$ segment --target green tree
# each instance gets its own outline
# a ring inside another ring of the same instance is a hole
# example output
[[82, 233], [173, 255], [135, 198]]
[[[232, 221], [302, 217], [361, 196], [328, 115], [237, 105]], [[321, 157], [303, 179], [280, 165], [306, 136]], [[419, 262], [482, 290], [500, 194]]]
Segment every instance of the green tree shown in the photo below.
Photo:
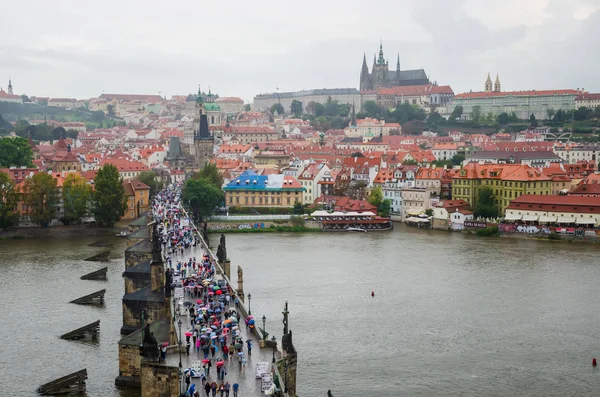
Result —
[[579, 121], [583, 121], [588, 119], [591, 118], [594, 112], [592, 109], [585, 107], [582, 106], [575, 110], [574, 115], [574, 120]]
[[483, 186], [479, 191], [477, 202], [475, 208], [475, 215], [479, 217], [488, 218], [497, 218], [498, 214], [498, 209], [494, 201], [493, 191], [491, 187], [487, 186]]
[[453, 120], [460, 120], [462, 116], [463, 112], [463, 107], [459, 105], [455, 107], [450, 116], [450, 119]]
[[163, 189], [163, 185], [162, 181], [156, 181], [157, 174], [153, 171], [145, 171], [138, 174], [137, 179], [143, 183], [150, 187], [150, 196], [153, 196], [159, 192]]
[[[95, 111], [91, 112], [92, 117], [92, 121], [97, 122], [101, 122], [105, 119], [106, 115], [105, 114], [102, 110], [97, 110], [99, 111]], [[114, 113], [114, 105], [108, 105], [108, 107], [107, 107], [109, 115], [111, 115], [111, 112]]]
[[211, 183], [215, 187], [221, 189], [224, 182], [222, 177], [218, 169], [214, 163], [208, 163], [196, 174], [195, 179], [205, 179]]
[[23, 201], [27, 206], [29, 215], [32, 221], [43, 226], [47, 226], [55, 217], [58, 201], [58, 193], [57, 182], [51, 175], [44, 172], [40, 172], [26, 179], [23, 186]]
[[382, 188], [378, 186], [372, 189], [367, 199], [368, 202], [377, 207], [377, 211], [378, 215], [385, 217], [389, 216], [391, 209], [391, 201], [388, 199], [384, 199]]
[[30, 166], [32, 161], [33, 155], [31, 147], [29, 144], [28, 140], [22, 137], [6, 137], [4, 138], [0, 138], [0, 167], [21, 166]]
[[194, 219], [200, 222], [202, 222], [205, 217], [211, 216], [216, 207], [224, 201], [224, 194], [220, 187], [216, 187], [212, 181], [202, 178], [193, 178], [187, 180], [184, 185], [183, 192], [183, 201], [191, 210], [194, 215]]
[[64, 223], [69, 224], [74, 221], [79, 220], [88, 214], [88, 205], [92, 197], [92, 190], [91, 186], [87, 184], [86, 180], [80, 175], [76, 173], [69, 173], [63, 183], [62, 192], [62, 196], [64, 203]]
[[507, 112], [503, 112], [497, 116], [496, 121], [501, 125], [505, 125], [509, 123], [510, 121], [510, 117]]
[[477, 105], [472, 108], [472, 119], [476, 124], [479, 123], [479, 122], [481, 118], [481, 106], [480, 106]]
[[48, 104], [48, 100], [46, 99], [42, 99], [38, 101], [38, 104], [42, 106], [47, 106]]
[[93, 211], [97, 222], [104, 225], [111, 227], [124, 215], [127, 209], [127, 200], [123, 185], [123, 181], [119, 174], [118, 170], [113, 164], [108, 164], [100, 168], [94, 180], [94, 184], [95, 190], [94, 195], [94, 207]]
[[465, 159], [465, 155], [461, 154], [457, 154], [453, 156], [451, 160], [451, 164], [455, 166], [459, 165], [463, 164], [462, 163]]
[[279, 103], [275, 103], [277, 104], [272, 105], [270, 109], [271, 112], [274, 116], [276, 111], [278, 115], [283, 115], [285, 111], [284, 110], [283, 106]]
[[[111, 104], [108, 104], [107, 107], [107, 113], [109, 117], [115, 117], [116, 113], [115, 112], [115, 105]], [[100, 116], [100, 114], [99, 113], [96, 117], [100, 118], [99, 122], [100, 120], [101, 122], [104, 117], [105, 116]], [[101, 111], [103, 115], [104, 115], [104, 112]]]
[[362, 109], [363, 111], [366, 115], [366, 117], [370, 117], [379, 119], [383, 118], [384, 112], [384, 110], [375, 102], [377, 101], [369, 100], [363, 103]]
[[15, 225], [18, 221], [19, 215], [16, 209], [18, 200], [17, 190], [15, 184], [6, 173], [0, 171], [0, 228], [6, 228]]
[[290, 107], [291, 113], [295, 115], [296, 117], [300, 117], [303, 111], [303, 104], [301, 101], [297, 100], [293, 100]]
[[553, 108], [549, 108], [546, 110], [547, 116], [547, 120], [552, 120], [553, 117], [555, 113], [555, 110]]
[[297, 200], [294, 204], [292, 213], [296, 215], [300, 215], [304, 214], [304, 206], [299, 202]]
[[535, 115], [532, 113], [529, 118], [530, 122], [531, 129], [532, 128], [536, 128], [538, 125]]
[[245, 104], [244, 106], [244, 110], [247, 112], [251, 111], [251, 105], [249, 104]]
[[52, 129], [51, 133], [54, 140], [59, 140], [62, 136], [62, 138], [66, 138], [67, 132], [63, 127], [57, 127], [53, 129]]
[[23, 94], [22, 93], [21, 98], [23, 103], [30, 103], [31, 101], [31, 100], [27, 95]]
[[71, 138], [76, 140], [78, 138], [79, 130], [69, 129], [66, 134], [67, 139], [68, 138]]
[[427, 123], [431, 125], [437, 125], [445, 120], [437, 111], [432, 111], [427, 119]]

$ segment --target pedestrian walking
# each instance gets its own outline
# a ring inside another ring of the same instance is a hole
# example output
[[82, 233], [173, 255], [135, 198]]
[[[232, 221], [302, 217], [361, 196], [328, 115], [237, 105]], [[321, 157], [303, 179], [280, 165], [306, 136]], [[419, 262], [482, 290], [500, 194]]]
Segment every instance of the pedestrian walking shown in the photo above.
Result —
[[246, 342], [247, 344], [248, 352], [248, 356], [251, 356], [252, 346], [252, 340], [248, 339]]
[[234, 383], [232, 387], [233, 391], [233, 397], [238, 397], [239, 384], [238, 383]]
[[[211, 384], [208, 382], [206, 382], [204, 386], [206, 397], [209, 397], [211, 390]], [[234, 395], [235, 397], [235, 394]]]
[[223, 385], [222, 381], [219, 387], [220, 397], [223, 397], [225, 390], [224, 383]]
[[225, 392], [225, 396], [228, 397], [229, 397], [230, 390], [230, 386], [229, 382], [226, 382], [224, 386]]
[[212, 397], [216, 397], [217, 389], [217, 383], [213, 381], [211, 384]]

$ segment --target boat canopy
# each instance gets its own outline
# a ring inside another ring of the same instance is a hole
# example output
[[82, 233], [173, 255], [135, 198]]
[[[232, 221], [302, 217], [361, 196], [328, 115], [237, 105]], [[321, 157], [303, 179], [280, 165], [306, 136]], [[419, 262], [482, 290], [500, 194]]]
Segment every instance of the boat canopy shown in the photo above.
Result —
[[574, 221], [574, 219], [573, 218], [563, 217], [559, 217], [557, 221], [557, 223], [573, 223]]
[[509, 213], [510, 214], [506, 214], [504, 219], [506, 220], [513, 221], [520, 220], [522, 217], [522, 215], [515, 214]]
[[581, 218], [576, 218], [576, 224], [589, 225], [594, 225], [596, 222], [595, 218], [587, 218], [579, 217]]
[[523, 215], [522, 221], [537, 221], [539, 218], [539, 216], [537, 215]]

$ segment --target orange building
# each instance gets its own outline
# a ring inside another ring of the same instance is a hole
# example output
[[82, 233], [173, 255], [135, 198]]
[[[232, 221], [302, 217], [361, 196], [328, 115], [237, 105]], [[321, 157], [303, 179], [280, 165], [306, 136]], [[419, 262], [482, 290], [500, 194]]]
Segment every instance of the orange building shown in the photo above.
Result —
[[125, 190], [125, 194], [127, 198], [128, 207], [126, 212], [122, 218], [124, 220], [136, 219], [148, 210], [150, 198], [150, 187], [138, 180], [134, 179], [123, 181], [123, 186]]

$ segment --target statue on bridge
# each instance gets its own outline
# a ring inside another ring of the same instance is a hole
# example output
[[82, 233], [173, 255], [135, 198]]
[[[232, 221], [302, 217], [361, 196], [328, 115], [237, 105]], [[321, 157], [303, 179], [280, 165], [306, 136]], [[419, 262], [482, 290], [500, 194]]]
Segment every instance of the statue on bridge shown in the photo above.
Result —
[[288, 303], [286, 300], [284, 311], [282, 312], [283, 316], [283, 326], [284, 324], [283, 335], [289, 334], [288, 333], [288, 313], [289, 315], [288, 307]]
[[217, 256], [218, 262], [222, 264], [226, 261], [227, 257], [226, 244], [225, 236], [222, 232], [220, 239], [220, 242], [217, 249]]

